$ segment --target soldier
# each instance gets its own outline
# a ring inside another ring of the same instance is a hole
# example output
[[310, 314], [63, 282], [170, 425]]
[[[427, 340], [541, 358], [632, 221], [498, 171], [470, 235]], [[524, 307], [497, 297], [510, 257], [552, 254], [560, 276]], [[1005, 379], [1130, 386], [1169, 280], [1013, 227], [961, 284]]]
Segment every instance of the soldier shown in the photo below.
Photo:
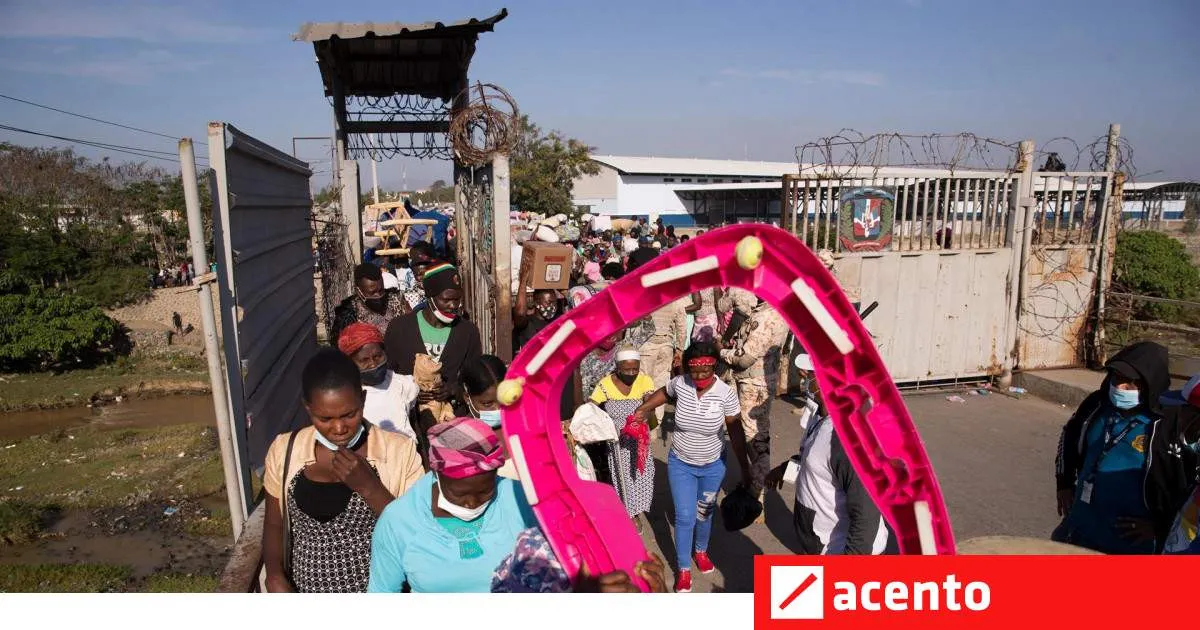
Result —
[[[653, 381], [655, 388], [665, 387], [672, 376], [673, 368], [680, 364], [682, 353], [686, 346], [686, 338], [687, 322], [685, 306], [692, 303], [691, 295], [659, 309], [650, 315], [653, 326], [653, 333], [639, 349], [642, 363], [642, 372], [648, 375]], [[663, 408], [659, 407], [655, 411], [658, 422], [663, 419]]]
[[747, 486], [762, 499], [766, 476], [770, 470], [770, 408], [778, 389], [781, 349], [790, 330], [782, 317], [766, 302], [759, 300], [728, 346], [721, 349], [720, 358], [731, 366], [731, 376], [737, 388], [751, 469], [751, 479], [747, 480]]

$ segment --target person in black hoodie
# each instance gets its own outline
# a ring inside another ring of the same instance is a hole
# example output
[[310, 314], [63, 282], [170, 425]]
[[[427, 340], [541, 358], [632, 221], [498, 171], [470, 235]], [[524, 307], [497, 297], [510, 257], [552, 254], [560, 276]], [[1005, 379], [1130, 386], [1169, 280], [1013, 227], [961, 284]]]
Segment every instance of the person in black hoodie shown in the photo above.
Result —
[[1184, 467], [1175, 463], [1171, 451], [1174, 440], [1173, 430], [1166, 425], [1158, 397], [1170, 387], [1167, 348], [1152, 342], [1139, 342], [1122, 349], [1105, 365], [1108, 373], [1098, 390], [1085, 399], [1061, 431], [1056, 462], [1056, 484], [1058, 492], [1058, 511], [1064, 520], [1051, 538], [1109, 554], [1147, 554], [1155, 552], [1155, 540], [1163, 540], [1178, 507], [1180, 487], [1187, 489], [1190, 479], [1183, 479]]
[[446, 402], [454, 399], [460, 392], [458, 376], [463, 365], [478, 360], [482, 353], [480, 333], [476, 325], [463, 316], [463, 291], [460, 277], [456, 268], [446, 263], [440, 263], [427, 270], [422, 280], [427, 300], [427, 307], [394, 319], [388, 324], [384, 337], [384, 347], [391, 369], [400, 374], [413, 375], [416, 355], [425, 354], [442, 364], [443, 387], [435, 391], [421, 393], [417, 401], [423, 403], [435, 400]]

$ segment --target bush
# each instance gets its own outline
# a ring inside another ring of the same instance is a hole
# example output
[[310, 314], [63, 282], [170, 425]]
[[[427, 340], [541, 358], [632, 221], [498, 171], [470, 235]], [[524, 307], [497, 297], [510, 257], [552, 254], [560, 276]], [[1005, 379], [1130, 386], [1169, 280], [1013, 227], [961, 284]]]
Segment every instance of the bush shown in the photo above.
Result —
[[[1176, 300], [1192, 300], [1200, 297], [1200, 270], [1193, 264], [1183, 243], [1168, 235], [1157, 231], [1126, 231], [1118, 234], [1114, 265], [1114, 284], [1121, 289], [1132, 293]], [[1173, 323], [1182, 321], [1185, 314], [1183, 306], [1140, 302], [1134, 315], [1139, 318]]]
[[120, 339], [121, 326], [91, 303], [76, 296], [37, 291], [26, 295], [16, 294], [0, 295], [0, 370], [13, 371], [30, 371], [68, 364], [72, 366], [90, 366], [110, 359], [113, 355], [114, 344]]
[[73, 280], [70, 284], [74, 293], [83, 299], [106, 308], [111, 308], [136, 303], [150, 297], [152, 293], [149, 270], [138, 267], [127, 266], [107, 269], [93, 269], [77, 280]]

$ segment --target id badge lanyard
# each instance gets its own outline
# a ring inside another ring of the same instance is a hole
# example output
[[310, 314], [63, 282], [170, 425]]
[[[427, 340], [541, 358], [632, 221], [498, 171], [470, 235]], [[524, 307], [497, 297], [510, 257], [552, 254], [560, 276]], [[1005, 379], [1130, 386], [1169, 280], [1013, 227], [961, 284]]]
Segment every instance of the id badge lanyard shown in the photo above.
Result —
[[1106, 421], [1104, 443], [1097, 458], [1091, 467], [1089, 472], [1082, 485], [1080, 498], [1082, 502], [1090, 504], [1098, 471], [1101, 464], [1110, 452], [1120, 443], [1124, 440], [1139, 421], [1135, 417], [1129, 419], [1128, 424], [1114, 438], [1112, 431], [1117, 421], [1111, 418]]

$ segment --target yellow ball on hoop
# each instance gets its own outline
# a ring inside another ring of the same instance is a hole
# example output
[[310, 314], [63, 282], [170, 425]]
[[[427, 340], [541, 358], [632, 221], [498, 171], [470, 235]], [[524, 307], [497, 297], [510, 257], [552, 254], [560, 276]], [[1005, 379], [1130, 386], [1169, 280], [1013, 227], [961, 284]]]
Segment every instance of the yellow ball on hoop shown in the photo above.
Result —
[[738, 265], [744, 269], [748, 270], [752, 270], [756, 268], [761, 264], [764, 253], [764, 248], [761, 240], [756, 237], [749, 236], [742, 239], [738, 244], [735, 251]]
[[507, 379], [501, 382], [497, 388], [497, 399], [503, 406], [510, 406], [514, 404], [519, 400], [523, 393], [523, 388], [524, 378], [517, 379]]

